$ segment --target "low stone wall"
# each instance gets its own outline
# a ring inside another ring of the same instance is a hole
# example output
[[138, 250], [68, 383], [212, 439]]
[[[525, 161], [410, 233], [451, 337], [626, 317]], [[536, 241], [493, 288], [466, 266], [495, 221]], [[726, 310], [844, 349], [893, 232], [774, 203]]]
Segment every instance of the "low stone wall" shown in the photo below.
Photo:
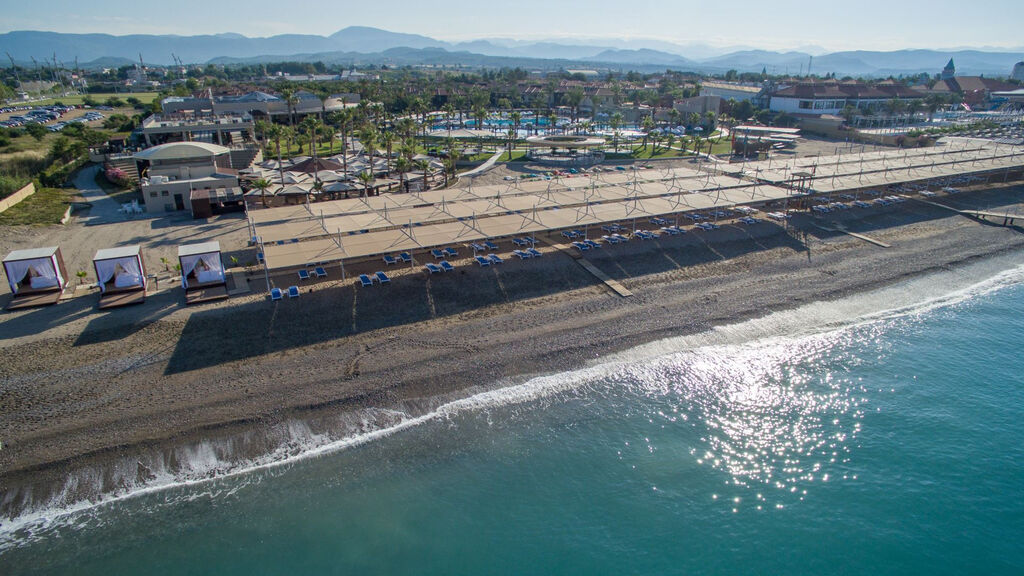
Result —
[[31, 182], [10, 196], [0, 201], [0, 214], [37, 192], [33, 183]]

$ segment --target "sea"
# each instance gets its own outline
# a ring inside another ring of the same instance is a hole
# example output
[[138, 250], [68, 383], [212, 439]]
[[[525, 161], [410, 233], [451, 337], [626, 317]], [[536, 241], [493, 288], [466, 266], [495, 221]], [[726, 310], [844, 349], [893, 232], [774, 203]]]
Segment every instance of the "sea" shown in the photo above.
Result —
[[864, 293], [769, 314], [692, 336], [670, 338], [605, 357], [569, 372], [541, 375], [442, 405], [428, 414], [395, 418], [392, 425], [293, 452], [289, 457], [205, 480], [170, 481], [92, 504], [43, 509], [0, 522], [0, 574], [417, 574], [788, 574], [1024, 574], [1024, 253], [1015, 253], [925, 276]]

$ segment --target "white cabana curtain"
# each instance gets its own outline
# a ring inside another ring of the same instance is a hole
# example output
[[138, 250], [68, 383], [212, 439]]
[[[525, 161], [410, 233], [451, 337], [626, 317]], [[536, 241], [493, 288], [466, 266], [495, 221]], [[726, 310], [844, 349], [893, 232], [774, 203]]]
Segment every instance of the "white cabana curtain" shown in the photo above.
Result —
[[38, 259], [4, 262], [8, 276], [9, 284], [13, 294], [17, 294], [19, 286], [31, 272], [30, 288], [45, 288], [62, 286], [64, 282], [61, 277], [54, 258], [36, 258]]
[[105, 292], [107, 284], [111, 279], [115, 279], [115, 287], [120, 288], [136, 286], [145, 286], [145, 282], [138, 259], [133, 257], [95, 261], [100, 291]]
[[196, 279], [197, 283], [219, 282], [224, 280], [224, 272], [219, 253], [201, 254], [181, 257], [182, 275], [182, 287], [188, 289], [188, 277], [194, 270], [196, 273]]

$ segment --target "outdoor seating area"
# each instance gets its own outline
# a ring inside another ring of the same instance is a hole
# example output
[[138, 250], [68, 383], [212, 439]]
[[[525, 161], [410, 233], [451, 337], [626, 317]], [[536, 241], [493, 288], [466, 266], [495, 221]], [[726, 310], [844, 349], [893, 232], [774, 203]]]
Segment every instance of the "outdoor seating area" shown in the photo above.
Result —
[[49, 247], [11, 251], [3, 260], [4, 269], [13, 298], [6, 308], [10, 310], [55, 304], [60, 298], [68, 282], [68, 276], [59, 247]]

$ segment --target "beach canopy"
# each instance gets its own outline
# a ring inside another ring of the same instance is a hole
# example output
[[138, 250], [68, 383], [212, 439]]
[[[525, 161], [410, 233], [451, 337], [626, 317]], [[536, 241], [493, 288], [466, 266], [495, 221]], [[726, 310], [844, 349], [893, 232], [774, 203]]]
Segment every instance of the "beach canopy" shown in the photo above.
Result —
[[28, 288], [38, 290], [50, 288], [62, 288], [66, 282], [61, 261], [59, 247], [46, 247], [13, 251], [2, 261], [7, 275], [11, 292], [17, 296], [20, 287], [25, 287], [26, 282]]
[[[179, 246], [178, 255], [181, 268], [183, 288], [187, 289], [191, 286], [203, 284], [221, 283], [225, 281], [224, 267], [221, 257], [219, 242], [212, 241], [205, 243]], [[189, 281], [189, 276], [194, 276], [193, 282]]]
[[145, 289], [147, 285], [140, 245], [119, 247], [98, 250], [93, 260], [99, 287], [102, 294], [108, 290], [108, 283], [113, 282], [113, 287], [117, 289], [138, 288]]

